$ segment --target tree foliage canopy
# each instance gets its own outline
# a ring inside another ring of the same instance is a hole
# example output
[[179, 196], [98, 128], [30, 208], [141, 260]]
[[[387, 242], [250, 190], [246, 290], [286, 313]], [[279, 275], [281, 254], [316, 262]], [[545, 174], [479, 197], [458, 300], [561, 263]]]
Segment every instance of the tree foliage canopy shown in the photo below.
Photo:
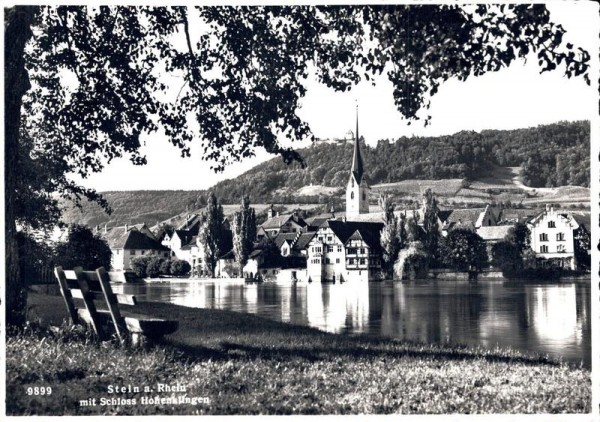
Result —
[[464, 6], [452, 5], [370, 6], [184, 7], [73, 6], [43, 7], [37, 15], [34, 37], [27, 50], [27, 67], [33, 84], [24, 104], [29, 135], [41, 140], [40, 150], [62, 163], [64, 171], [83, 175], [103, 169], [105, 162], [127, 154], [136, 165], [146, 162], [141, 149], [144, 134], [161, 131], [188, 156], [191, 139], [201, 140], [205, 157], [219, 171], [232, 161], [252, 156], [258, 147], [283, 156], [286, 162], [300, 159], [299, 155], [279, 141], [286, 138], [297, 140], [311, 138], [310, 127], [296, 115], [305, 94], [304, 80], [313, 73], [320, 82], [338, 91], [348, 90], [362, 79], [371, 80], [383, 73], [392, 83], [394, 100], [399, 112], [408, 119], [418, 119], [441, 83], [451, 78], [463, 80], [508, 66], [513, 61], [535, 52], [543, 72], [561, 66], [568, 77], [582, 75], [588, 80], [589, 53], [562, 42], [564, 28], [549, 21], [549, 13], [543, 5]]
[[80, 225], [71, 225], [68, 232], [67, 241], [56, 244], [55, 253], [55, 264], [63, 267], [66, 269], [71, 269], [75, 267], [81, 267], [87, 270], [94, 270], [100, 267], [110, 270], [112, 253], [106, 241], [101, 238], [99, 234], [94, 234], [88, 227]]
[[470, 230], [458, 228], [450, 231], [445, 240], [445, 247], [444, 258], [448, 266], [459, 271], [481, 271], [487, 263], [488, 259], [485, 242], [478, 234]]

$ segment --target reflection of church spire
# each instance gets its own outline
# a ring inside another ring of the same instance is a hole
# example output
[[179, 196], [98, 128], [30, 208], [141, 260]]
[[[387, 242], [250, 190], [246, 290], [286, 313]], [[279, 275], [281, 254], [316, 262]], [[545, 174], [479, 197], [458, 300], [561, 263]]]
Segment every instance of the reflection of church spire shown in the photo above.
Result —
[[356, 107], [356, 127], [355, 136], [354, 151], [351, 171], [354, 175], [358, 184], [362, 183], [363, 171], [363, 164], [362, 157], [360, 151], [359, 145], [358, 108], [358, 104]]

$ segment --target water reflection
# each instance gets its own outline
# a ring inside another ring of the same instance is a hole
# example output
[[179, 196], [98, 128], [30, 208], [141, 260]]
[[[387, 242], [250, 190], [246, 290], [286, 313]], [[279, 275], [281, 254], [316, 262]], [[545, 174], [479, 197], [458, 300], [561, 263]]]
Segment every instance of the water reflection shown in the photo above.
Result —
[[222, 309], [255, 314], [280, 321], [312, 326], [331, 332], [346, 333], [361, 333], [428, 342], [444, 342], [483, 346], [489, 348], [497, 346], [542, 353], [590, 366], [591, 347], [590, 332], [590, 284], [537, 285], [513, 283], [485, 282], [470, 284], [466, 282], [442, 280], [406, 284], [389, 282], [381, 283], [310, 284], [284, 285], [267, 283], [259, 284], [246, 284], [219, 280], [214, 282], [186, 282], [115, 286], [115, 290], [135, 294], [142, 300], [168, 302], [184, 306]]

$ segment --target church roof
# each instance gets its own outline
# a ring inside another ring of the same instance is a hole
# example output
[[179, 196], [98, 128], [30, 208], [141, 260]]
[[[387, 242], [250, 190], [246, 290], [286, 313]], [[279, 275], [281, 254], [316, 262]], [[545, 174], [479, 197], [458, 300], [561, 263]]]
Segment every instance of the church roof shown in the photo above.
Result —
[[358, 118], [358, 107], [357, 105], [356, 126], [356, 130], [355, 137], [353, 158], [351, 171], [355, 178], [357, 183], [360, 184], [364, 175], [363, 162], [360, 150], [359, 145]]

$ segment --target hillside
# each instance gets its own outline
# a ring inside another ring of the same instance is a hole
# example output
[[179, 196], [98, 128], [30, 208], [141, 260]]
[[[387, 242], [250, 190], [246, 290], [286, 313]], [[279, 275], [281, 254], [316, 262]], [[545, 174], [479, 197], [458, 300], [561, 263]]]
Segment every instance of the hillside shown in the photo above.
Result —
[[[555, 124], [509, 131], [489, 130], [481, 132], [463, 132], [443, 137], [404, 137], [394, 141], [382, 140], [372, 149], [363, 144], [362, 150], [369, 183], [377, 190], [384, 190], [393, 195], [398, 202], [411, 206], [429, 186], [444, 204], [467, 206], [493, 201], [524, 205], [548, 202], [570, 206], [589, 203], [589, 122], [561, 122]], [[296, 163], [286, 166], [279, 157], [263, 163], [234, 179], [222, 181], [214, 186], [213, 190], [222, 203], [237, 205], [243, 194], [248, 194], [254, 204], [278, 203], [298, 207], [304, 204], [312, 210], [314, 204], [343, 209], [343, 188], [347, 180], [352, 154], [352, 142], [321, 143], [300, 151], [306, 163], [306, 169]], [[205, 204], [207, 191], [136, 191], [103, 193], [113, 209], [113, 214], [109, 217], [95, 204], [85, 203], [81, 211], [62, 201], [65, 222], [78, 222], [92, 226], [106, 222], [117, 224], [145, 222], [152, 225], [188, 210], [197, 210]]]
[[[531, 128], [512, 130], [487, 130], [480, 133], [463, 131], [452, 135], [436, 137], [404, 137], [394, 140], [380, 140], [374, 148], [362, 145], [361, 149], [369, 182], [374, 185], [412, 179], [423, 180], [462, 179], [478, 180], [489, 176], [490, 169], [501, 167], [522, 167], [521, 181], [531, 188], [571, 185], [589, 187], [589, 162], [590, 122], [575, 122], [563, 122]], [[279, 159], [274, 159], [257, 166], [237, 178], [220, 182], [213, 189], [218, 197], [226, 203], [237, 203], [243, 193], [249, 194], [253, 202], [289, 202], [292, 196], [299, 202], [313, 202], [319, 198], [312, 192], [302, 189], [307, 186], [342, 187], [346, 184], [352, 156], [352, 141], [338, 144], [321, 143], [300, 151], [306, 163], [304, 170], [298, 163], [288, 166]]]

